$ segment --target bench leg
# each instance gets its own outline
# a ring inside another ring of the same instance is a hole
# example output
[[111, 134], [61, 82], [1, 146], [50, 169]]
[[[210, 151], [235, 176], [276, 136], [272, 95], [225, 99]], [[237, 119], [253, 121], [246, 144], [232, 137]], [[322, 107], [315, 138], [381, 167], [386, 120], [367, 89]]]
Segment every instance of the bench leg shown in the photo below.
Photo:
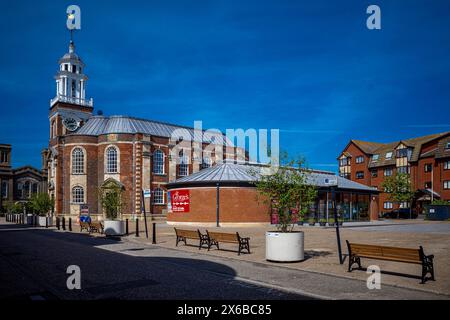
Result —
[[248, 240], [241, 240], [239, 243], [239, 247], [238, 254], [239, 256], [242, 251], [243, 250], [247, 250], [247, 251], [250, 255], [250, 248]]
[[348, 272], [350, 272], [354, 269], [352, 267], [354, 263], [358, 264], [358, 268], [361, 269], [361, 265], [360, 258], [356, 256], [352, 255], [349, 257], [349, 261]]
[[424, 284], [426, 281], [427, 280], [426, 275], [429, 273], [431, 277], [429, 279], [433, 281], [435, 281], [434, 270], [433, 259], [431, 258], [426, 257], [424, 261], [422, 263], [422, 269], [421, 284]]

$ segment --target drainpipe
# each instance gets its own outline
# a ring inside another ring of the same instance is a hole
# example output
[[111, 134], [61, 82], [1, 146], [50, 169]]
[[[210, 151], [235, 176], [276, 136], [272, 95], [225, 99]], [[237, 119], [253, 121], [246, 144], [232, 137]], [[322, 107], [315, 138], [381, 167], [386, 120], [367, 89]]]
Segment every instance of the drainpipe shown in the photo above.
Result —
[[219, 227], [220, 227], [220, 215], [219, 217], [220, 207], [219, 203], [220, 197], [220, 187], [218, 182], [216, 185], [216, 226]]

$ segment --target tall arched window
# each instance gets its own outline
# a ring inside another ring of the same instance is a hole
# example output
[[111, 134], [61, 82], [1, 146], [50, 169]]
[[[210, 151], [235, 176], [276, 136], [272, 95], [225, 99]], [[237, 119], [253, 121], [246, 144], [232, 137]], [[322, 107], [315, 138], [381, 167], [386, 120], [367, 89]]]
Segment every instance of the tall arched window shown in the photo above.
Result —
[[179, 156], [180, 161], [179, 166], [179, 170], [178, 174], [180, 177], [187, 176], [189, 173], [189, 162], [187, 156], [183, 154], [185, 153], [182, 151], [180, 151]]
[[80, 186], [76, 186], [72, 188], [72, 202], [75, 203], [84, 203], [84, 189]]
[[164, 204], [164, 191], [160, 188], [156, 188], [153, 193], [153, 203], [156, 204]]
[[72, 173], [75, 174], [83, 174], [84, 172], [84, 153], [82, 149], [80, 148], [74, 148], [72, 152]]
[[111, 146], [112, 147], [108, 147], [106, 151], [106, 172], [109, 173], [117, 173], [118, 171], [118, 153], [116, 148]]
[[156, 150], [153, 155], [153, 172], [156, 174], [164, 174], [164, 153], [160, 150]]
[[211, 167], [211, 159], [208, 157], [203, 157], [201, 167], [201, 169], [205, 169]]

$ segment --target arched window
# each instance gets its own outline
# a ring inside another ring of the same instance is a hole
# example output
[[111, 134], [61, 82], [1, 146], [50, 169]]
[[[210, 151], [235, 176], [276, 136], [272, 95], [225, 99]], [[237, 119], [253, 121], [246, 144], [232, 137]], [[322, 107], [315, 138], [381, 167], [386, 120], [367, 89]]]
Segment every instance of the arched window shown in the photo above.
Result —
[[108, 147], [106, 151], [106, 172], [109, 173], [117, 173], [118, 171], [118, 166], [117, 161], [118, 163], [118, 153], [116, 148], [114, 147]]
[[72, 188], [72, 202], [75, 203], [84, 203], [84, 190], [83, 188], [79, 186], [76, 186]]
[[178, 175], [181, 177], [187, 176], [189, 173], [189, 162], [187, 156], [183, 154], [185, 153], [182, 151], [180, 151], [179, 156], [180, 157], [179, 170]]
[[203, 157], [201, 167], [201, 169], [205, 169], [211, 167], [211, 159], [208, 157]]
[[156, 150], [153, 155], [153, 172], [156, 174], [164, 174], [164, 153], [160, 150]]
[[38, 183], [33, 183], [32, 186], [31, 193], [34, 194], [38, 193]]
[[164, 204], [164, 191], [160, 188], [156, 188], [153, 193], [153, 203], [156, 204]]
[[74, 148], [72, 152], [72, 173], [75, 174], [83, 174], [84, 172], [84, 153], [82, 149], [80, 148]]
[[28, 181], [26, 181], [23, 186], [22, 191], [22, 198], [29, 198], [30, 196], [30, 182]]

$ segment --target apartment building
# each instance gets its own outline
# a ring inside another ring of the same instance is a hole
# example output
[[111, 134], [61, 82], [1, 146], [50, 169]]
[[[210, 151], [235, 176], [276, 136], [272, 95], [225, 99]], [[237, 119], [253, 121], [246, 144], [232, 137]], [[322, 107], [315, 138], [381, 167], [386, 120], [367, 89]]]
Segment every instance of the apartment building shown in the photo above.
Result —
[[435, 134], [387, 143], [370, 142], [358, 140], [351, 140], [338, 157], [339, 167], [339, 175], [353, 181], [377, 188], [380, 193], [378, 199], [378, 205], [380, 213], [387, 212], [398, 208], [409, 207], [408, 203], [394, 203], [384, 191], [381, 186], [384, 179], [399, 172], [410, 174], [412, 186], [416, 192], [412, 207], [420, 213], [425, 205], [433, 200], [439, 200], [450, 201], [450, 132]]

